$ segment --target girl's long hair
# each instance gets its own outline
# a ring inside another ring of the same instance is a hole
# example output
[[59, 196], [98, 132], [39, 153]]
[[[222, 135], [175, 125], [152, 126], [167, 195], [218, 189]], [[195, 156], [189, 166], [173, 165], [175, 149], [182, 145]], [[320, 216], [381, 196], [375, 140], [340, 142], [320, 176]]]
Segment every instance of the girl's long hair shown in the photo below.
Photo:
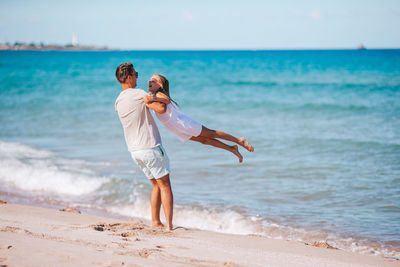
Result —
[[166, 77], [160, 74], [154, 74], [153, 77], [155, 78], [156, 82], [160, 87], [161, 88], [157, 91], [160, 92], [161, 92], [168, 96], [168, 98], [178, 106], [177, 102], [176, 102], [171, 98], [169, 90], [169, 82], [166, 78]]

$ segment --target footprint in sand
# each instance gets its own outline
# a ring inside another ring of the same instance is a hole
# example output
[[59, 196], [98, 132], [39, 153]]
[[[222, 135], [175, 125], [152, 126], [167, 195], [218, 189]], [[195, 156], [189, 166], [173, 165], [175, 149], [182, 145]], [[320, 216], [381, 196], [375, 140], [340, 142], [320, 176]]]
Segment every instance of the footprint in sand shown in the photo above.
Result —
[[78, 209], [69, 207], [61, 209], [58, 211], [68, 212], [75, 213], [79, 213], [79, 214], [81, 213]]
[[0, 231], [7, 232], [18, 233], [22, 234], [23, 233], [28, 234], [32, 234], [32, 232], [28, 231], [28, 230], [17, 227], [10, 226], [6, 226], [5, 228], [0, 229]]
[[330, 245], [328, 242], [324, 241], [319, 241], [321, 242], [315, 241], [317, 242], [309, 243], [304, 243], [307, 245], [323, 248], [332, 249], [339, 249], [335, 247]]
[[140, 257], [147, 258], [152, 254], [156, 252], [160, 252], [162, 250], [158, 249], [143, 249], [138, 252], [138, 253]]
[[114, 267], [115, 266], [124, 266], [125, 264], [125, 262], [121, 262], [119, 261], [117, 262], [112, 262], [110, 266]]

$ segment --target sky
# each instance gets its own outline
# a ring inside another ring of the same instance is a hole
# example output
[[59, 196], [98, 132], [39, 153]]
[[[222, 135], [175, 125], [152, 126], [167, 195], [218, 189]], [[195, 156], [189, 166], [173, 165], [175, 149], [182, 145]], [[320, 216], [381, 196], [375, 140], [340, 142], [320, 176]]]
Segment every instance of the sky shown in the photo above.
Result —
[[252, 49], [315, 49], [356, 48], [361, 42], [368, 48], [400, 48], [400, 0], [327, 0], [316, 1], [306, 0], [296, 1], [282, 0], [278, 1], [258, 0], [178, 0], [156, 1], [116, 0], [112, 1], [78, 0], [0, 0], [0, 43], [28, 42], [51, 44], [71, 44], [73, 33], [77, 34], [79, 45], [93, 45], [119, 49]]

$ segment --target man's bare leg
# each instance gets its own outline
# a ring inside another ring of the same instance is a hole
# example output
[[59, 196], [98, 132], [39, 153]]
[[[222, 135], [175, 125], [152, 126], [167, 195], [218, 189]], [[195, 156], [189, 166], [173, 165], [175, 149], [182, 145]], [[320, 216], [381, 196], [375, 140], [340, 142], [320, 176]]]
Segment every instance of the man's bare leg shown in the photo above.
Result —
[[234, 154], [239, 158], [239, 159], [240, 164], [243, 160], [243, 158], [238, 149], [238, 146], [235, 145], [231, 146], [219, 141], [219, 140], [207, 138], [205, 137], [198, 136], [196, 137], [191, 137], [190, 140], [199, 142], [203, 144], [210, 145], [215, 147], [224, 149]]
[[202, 130], [199, 136], [200, 137], [204, 137], [212, 139], [218, 138], [222, 139], [236, 143], [251, 152], [255, 151], [254, 150], [253, 146], [250, 145], [244, 137], [238, 138], [231, 135], [227, 133], [220, 131], [211, 130], [204, 126], [202, 126]]
[[168, 230], [172, 230], [173, 228], [172, 222], [173, 216], [173, 196], [170, 183], [169, 174], [166, 175], [161, 178], [157, 179], [156, 180], [156, 181], [160, 190], [161, 200], [161, 201], [165, 215], [166, 221], [166, 229]]
[[152, 227], [164, 227], [160, 219], [161, 200], [160, 189], [157, 182], [156, 183], [156, 179], [152, 179], [150, 180], [153, 186], [153, 188], [151, 194], [151, 201], [152, 221]]

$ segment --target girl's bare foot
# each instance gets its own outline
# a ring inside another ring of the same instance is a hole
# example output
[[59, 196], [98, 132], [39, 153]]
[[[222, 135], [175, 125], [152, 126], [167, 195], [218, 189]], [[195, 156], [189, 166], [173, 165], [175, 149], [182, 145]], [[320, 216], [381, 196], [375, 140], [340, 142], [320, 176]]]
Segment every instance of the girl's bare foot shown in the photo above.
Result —
[[160, 222], [156, 223], [152, 223], [152, 227], [155, 228], [164, 228], [164, 225]]
[[165, 228], [166, 231], [172, 231], [173, 229], [172, 225], [167, 225]]
[[238, 138], [239, 142], [237, 143], [246, 149], [251, 152], [254, 152], [254, 150], [253, 146], [248, 143], [244, 137]]
[[232, 146], [232, 153], [236, 155], [239, 159], [239, 162], [242, 163], [243, 159], [243, 158], [238, 149], [238, 147], [239, 146], [236, 145]]

